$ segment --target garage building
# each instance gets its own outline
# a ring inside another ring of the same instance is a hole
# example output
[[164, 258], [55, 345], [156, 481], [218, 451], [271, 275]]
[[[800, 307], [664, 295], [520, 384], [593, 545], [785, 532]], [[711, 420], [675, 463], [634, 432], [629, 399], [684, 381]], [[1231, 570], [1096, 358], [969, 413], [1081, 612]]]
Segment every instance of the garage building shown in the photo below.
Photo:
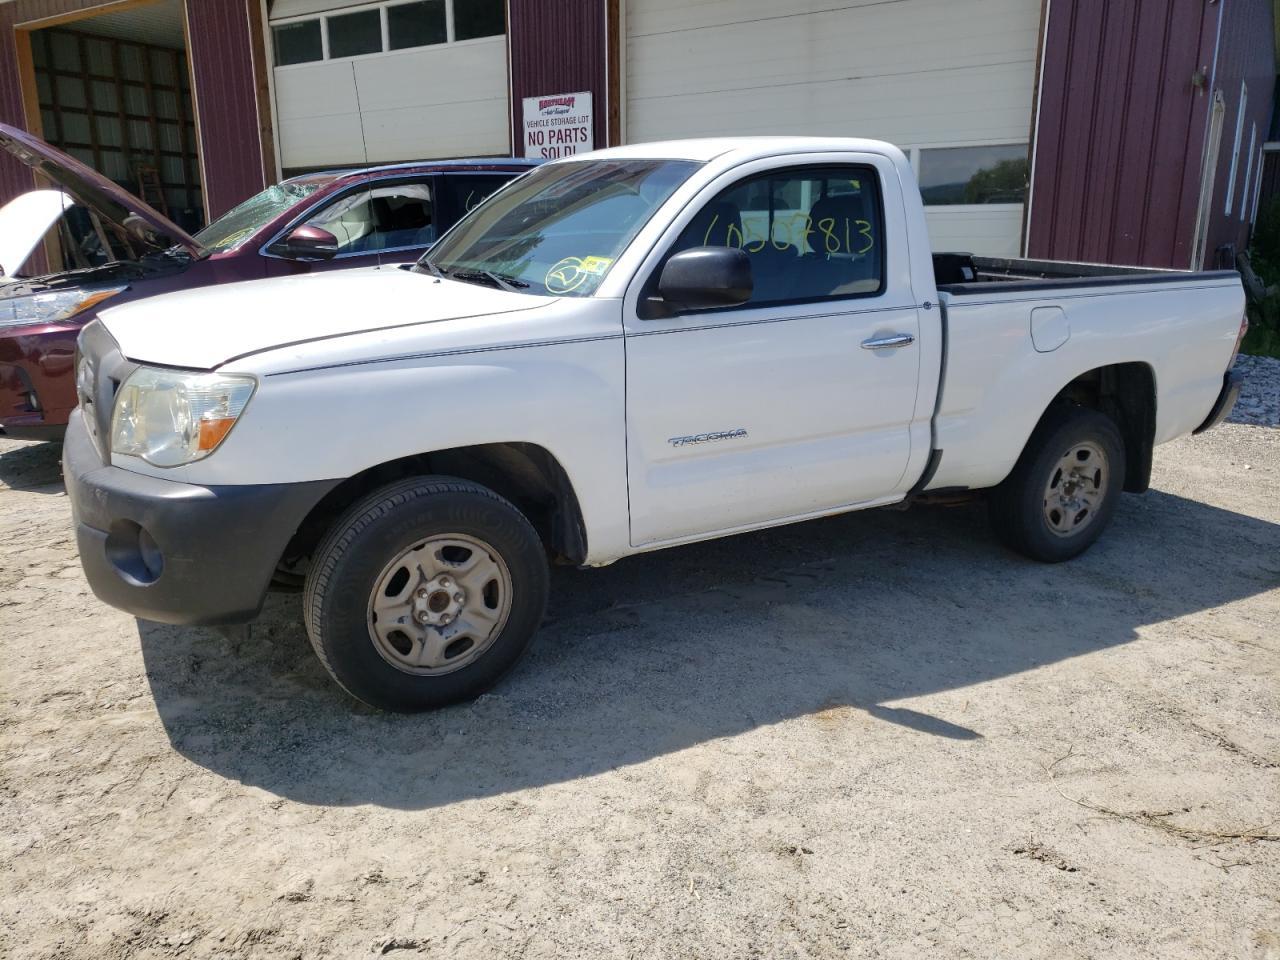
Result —
[[[110, 27], [118, 43], [151, 44], [186, 58], [185, 122], [128, 76], [115, 81], [117, 101], [106, 100], [93, 162], [115, 179], [140, 184], [154, 167], [158, 194], [173, 208], [195, 203], [209, 217], [281, 175], [328, 167], [428, 158], [516, 154], [557, 155], [605, 145], [695, 136], [775, 133], [867, 136], [890, 140], [905, 149], [921, 181], [933, 242], [939, 249], [1187, 267], [1229, 262], [1244, 247], [1256, 209], [1275, 80], [1273, 0], [968, 0], [653, 0], [320, 0], [0, 0], [0, 26], [11, 49], [0, 49], [0, 117], [70, 146], [39, 70], [48, 68], [48, 33], [102, 34]], [[0, 161], [0, 199], [30, 186], [29, 174]], [[108, 83], [103, 63], [89, 63], [82, 87]], [[151, 95], [148, 121], [118, 99]], [[113, 124], [138, 130], [137, 138], [117, 144]], [[183, 131], [195, 154], [184, 153], [172, 134]]]

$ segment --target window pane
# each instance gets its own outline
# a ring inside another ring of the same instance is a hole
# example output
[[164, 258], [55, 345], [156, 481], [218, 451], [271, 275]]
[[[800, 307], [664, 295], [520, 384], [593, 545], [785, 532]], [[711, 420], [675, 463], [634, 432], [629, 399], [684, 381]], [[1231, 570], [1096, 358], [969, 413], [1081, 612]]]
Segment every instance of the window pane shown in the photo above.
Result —
[[728, 246], [745, 250], [751, 262], [755, 290], [749, 304], [869, 295], [880, 292], [883, 272], [880, 206], [874, 171], [852, 167], [808, 170], [757, 177], [729, 188], [704, 207], [683, 231], [671, 253], [702, 246]]
[[445, 0], [426, 0], [426, 2], [415, 2], [387, 7], [390, 50], [395, 50], [444, 43], [447, 39]]
[[1022, 144], [974, 147], [925, 149], [920, 150], [919, 186], [926, 205], [1025, 203], [1028, 181], [1027, 146]]
[[551, 164], [534, 169], [461, 221], [432, 252], [429, 262], [446, 271], [490, 271], [525, 284], [530, 295], [591, 296], [612, 265], [654, 213], [699, 165], [688, 161], [622, 159]]
[[442, 181], [445, 189], [451, 192], [452, 199], [451, 209], [458, 218], [465, 215], [478, 206], [489, 196], [513, 178], [516, 174], [488, 174], [482, 175], [470, 174], [446, 175]]
[[318, 20], [273, 27], [273, 43], [275, 50], [275, 64], [279, 66], [322, 60], [321, 24]]
[[328, 17], [329, 58], [337, 58], [382, 52], [381, 22], [380, 12], [376, 9]]
[[505, 34], [505, 0], [454, 0], [455, 40], [461, 40]]
[[360, 190], [337, 201], [307, 222], [333, 234], [338, 242], [339, 254], [369, 253], [431, 244], [436, 237], [430, 186], [423, 182]]

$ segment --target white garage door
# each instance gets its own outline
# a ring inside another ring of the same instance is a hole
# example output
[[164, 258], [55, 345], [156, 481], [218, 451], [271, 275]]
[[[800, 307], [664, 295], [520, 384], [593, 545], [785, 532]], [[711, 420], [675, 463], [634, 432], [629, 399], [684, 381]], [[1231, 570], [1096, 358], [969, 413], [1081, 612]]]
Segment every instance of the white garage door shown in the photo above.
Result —
[[800, 134], [870, 137], [892, 141], [908, 152], [925, 188], [930, 228], [936, 248], [1015, 256], [1020, 247], [1041, 0], [796, 0], [784, 5], [772, 0], [626, 0], [625, 138], [630, 142], [713, 135]]
[[284, 169], [409, 160], [509, 154], [509, 133], [504, 0], [430, 0], [426, 2], [354, 3], [341, 0], [276, 0], [271, 18], [275, 112], [281, 164]]

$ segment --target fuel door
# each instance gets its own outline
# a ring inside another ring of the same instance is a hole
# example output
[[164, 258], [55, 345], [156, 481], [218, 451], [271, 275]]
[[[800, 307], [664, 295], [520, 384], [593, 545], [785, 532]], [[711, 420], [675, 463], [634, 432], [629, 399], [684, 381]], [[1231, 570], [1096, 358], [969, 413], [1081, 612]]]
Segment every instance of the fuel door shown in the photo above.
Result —
[[1070, 338], [1070, 325], [1065, 311], [1059, 306], [1036, 307], [1031, 311], [1030, 330], [1034, 347], [1037, 352], [1046, 353], [1054, 351]]

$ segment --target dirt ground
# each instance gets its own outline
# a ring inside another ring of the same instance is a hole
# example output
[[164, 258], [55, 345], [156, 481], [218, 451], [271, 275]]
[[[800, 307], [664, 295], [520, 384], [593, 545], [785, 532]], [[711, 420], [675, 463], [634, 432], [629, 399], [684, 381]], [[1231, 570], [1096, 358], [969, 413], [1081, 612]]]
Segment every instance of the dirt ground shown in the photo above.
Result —
[[1280, 940], [1280, 428], [1235, 424], [1158, 449], [1153, 492], [1124, 499], [1110, 533], [1083, 559], [1056, 568], [1028, 563], [997, 547], [977, 507], [870, 512], [641, 557], [598, 571], [558, 571], [551, 613], [531, 656], [492, 694], [472, 705], [414, 718], [379, 715], [352, 703], [324, 676], [303, 635], [297, 596], [275, 597], [257, 626], [227, 634], [141, 623], [94, 600], [79, 572], [55, 444], [0, 443], [0, 956], [20, 958], [228, 957], [695, 958], [1279, 958]]

